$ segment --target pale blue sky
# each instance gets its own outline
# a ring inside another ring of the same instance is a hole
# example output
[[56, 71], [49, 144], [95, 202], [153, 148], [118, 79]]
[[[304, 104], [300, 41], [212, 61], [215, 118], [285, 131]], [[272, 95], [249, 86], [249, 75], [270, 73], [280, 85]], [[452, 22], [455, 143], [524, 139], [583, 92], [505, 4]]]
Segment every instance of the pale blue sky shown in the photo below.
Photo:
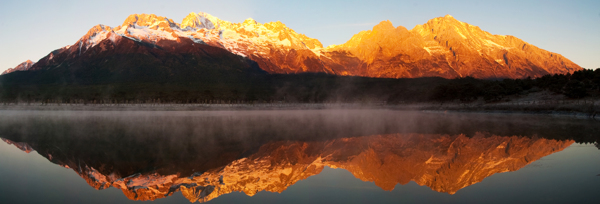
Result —
[[369, 30], [380, 21], [389, 20], [396, 26], [403, 26], [411, 30], [416, 24], [424, 24], [430, 19], [450, 14], [459, 20], [479, 27], [493, 34], [512, 35], [548, 51], [559, 53], [585, 68], [600, 68], [600, 0], [564, 1], [538, 0], [473, 1], [420, 1], [376, 0], [363, 1], [351, 0], [317, 0], [295, 1], [271, 0], [249, 0], [245, 1], [223, 0], [99, 0], [93, 1], [71, 0], [42, 0], [20, 1], [2, 0], [0, 4], [0, 72], [15, 66], [28, 59], [36, 61], [55, 49], [73, 44], [93, 26], [99, 24], [114, 26], [120, 25], [128, 15], [136, 13], [152, 13], [170, 18], [179, 23], [189, 12], [205, 12], [224, 20], [241, 23], [244, 19], [252, 18], [261, 23], [280, 21], [296, 31], [320, 40], [324, 46], [344, 43], [361, 30]]

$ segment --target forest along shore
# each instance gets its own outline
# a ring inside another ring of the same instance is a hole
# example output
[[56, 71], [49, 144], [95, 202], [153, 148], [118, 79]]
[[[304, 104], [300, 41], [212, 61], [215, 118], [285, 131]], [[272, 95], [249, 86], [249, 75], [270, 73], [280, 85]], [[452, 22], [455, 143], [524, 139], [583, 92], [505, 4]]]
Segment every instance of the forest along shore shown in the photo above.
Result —
[[588, 118], [598, 120], [600, 120], [600, 100], [583, 99], [579, 100], [534, 100], [528, 101], [524, 100], [520, 101], [512, 101], [492, 103], [479, 103], [475, 102], [467, 103], [434, 103], [409, 105], [401, 108], [436, 111], [478, 112], [499, 113], [515, 113], [540, 114], [571, 116], [581, 118]]

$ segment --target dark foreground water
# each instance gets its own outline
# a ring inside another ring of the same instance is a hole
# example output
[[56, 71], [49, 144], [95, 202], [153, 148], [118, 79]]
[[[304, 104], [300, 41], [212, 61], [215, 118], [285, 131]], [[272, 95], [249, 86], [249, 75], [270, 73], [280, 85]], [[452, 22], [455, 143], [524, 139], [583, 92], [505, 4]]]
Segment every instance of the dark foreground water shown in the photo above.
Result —
[[196, 202], [219, 203], [600, 203], [600, 123], [596, 121], [545, 116], [460, 113], [431, 113], [385, 110], [307, 110], [279, 111], [200, 111], [196, 112], [90, 111], [0, 111], [0, 199], [0, 203], [132, 203], [151, 200], [160, 203], [183, 203]]

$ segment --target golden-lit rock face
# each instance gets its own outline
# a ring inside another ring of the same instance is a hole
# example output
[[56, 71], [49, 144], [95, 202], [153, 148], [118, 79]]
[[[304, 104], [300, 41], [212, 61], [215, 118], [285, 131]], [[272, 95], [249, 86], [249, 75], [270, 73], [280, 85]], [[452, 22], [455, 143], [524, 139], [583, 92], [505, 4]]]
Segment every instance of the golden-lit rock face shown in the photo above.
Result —
[[174, 25], [176, 25], [172, 20], [165, 17], [157, 16], [153, 14], [134, 14], [132, 15], [131, 15], [126, 19], [122, 25], [123, 27], [128, 26], [144, 26], [148, 27], [152, 29], [164, 28], [169, 28]]
[[452, 194], [463, 188], [479, 182], [496, 173], [515, 171], [543, 157], [562, 150], [575, 142], [513, 136], [507, 137], [477, 133], [472, 138], [461, 135], [419, 134], [397, 134], [338, 139], [318, 142], [305, 142], [289, 141], [273, 142], [263, 145], [255, 154], [235, 160], [224, 166], [188, 175], [175, 174], [163, 175], [153, 172], [119, 176], [115, 174], [103, 175], [93, 167], [78, 164], [72, 161], [54, 161], [50, 154], [49, 159], [67, 168], [71, 168], [96, 189], [103, 189], [111, 186], [122, 190], [127, 197], [133, 200], [153, 200], [171, 195], [180, 190], [184, 196], [192, 202], [204, 202], [232, 192], [243, 192], [251, 197], [261, 191], [282, 192], [292, 185], [299, 181], [320, 173], [326, 167], [346, 169], [359, 179], [372, 182], [384, 190], [392, 190], [398, 183], [403, 185], [412, 181], [436, 191]]
[[337, 161], [328, 162], [329, 166], [341, 168], [348, 170], [356, 177], [364, 181], [373, 181], [378, 186], [385, 190], [392, 190], [396, 184], [405, 184], [412, 180], [420, 185], [429, 186], [432, 190], [454, 194], [459, 190], [473, 184], [480, 182], [484, 179], [496, 173], [515, 171], [540, 158], [562, 150], [572, 144], [575, 141], [561, 141], [542, 139], [533, 139], [525, 137], [510, 137], [488, 136], [478, 133], [472, 139], [461, 135], [452, 136], [444, 135], [386, 135], [361, 138], [362, 142], [345, 144], [364, 150], [359, 153]]
[[371, 30], [359, 32], [343, 45], [332, 45], [325, 48], [318, 40], [296, 32], [279, 21], [262, 24], [252, 19], [248, 19], [241, 23], [234, 23], [222, 20], [209, 14], [200, 12], [188, 14], [180, 24], [170, 19], [152, 14], [131, 14], [120, 27], [113, 28], [101, 25], [94, 27], [76, 43], [49, 54], [30, 69], [37, 70], [51, 62], [55, 55], [67, 49], [69, 58], [85, 55], [89, 48], [100, 45], [110, 49], [110, 44], [115, 44], [125, 38], [142, 43], [149, 43], [161, 48], [175, 48], [174, 44], [199, 43], [225, 49], [230, 52], [250, 59], [258, 63], [259, 67], [267, 72], [285, 74], [310, 72], [315, 73], [386, 78], [398, 78], [437, 77], [451, 78], [470, 76], [478, 78], [515, 78], [538, 77], [548, 74], [560, 74], [571, 73], [582, 68], [559, 54], [540, 49], [513, 36], [493, 35], [475, 26], [456, 20], [450, 15], [432, 19], [409, 30], [401, 26], [396, 27], [389, 21], [383, 21]]
[[[323, 48], [318, 41], [297, 33], [278, 22], [261, 25], [252, 20], [248, 20], [241, 24], [234, 24], [212, 17], [208, 19], [219, 25], [225, 25], [220, 39], [212, 38], [202, 39], [208, 43], [219, 44], [230, 51], [246, 56], [259, 63], [261, 68], [271, 73], [288, 73], [319, 72], [340, 75], [392, 78], [410, 78], [438, 76], [448, 78], [471, 76], [478, 78], [513, 78], [538, 77], [547, 74], [562, 74], [580, 70], [579, 66], [558, 54], [545, 51], [512, 36], [493, 35], [479, 28], [457, 20], [449, 15], [433, 19], [410, 30], [400, 26], [394, 27], [390, 21], [383, 21], [371, 30], [358, 33], [347, 42], [341, 45], [335, 45]], [[262, 33], [269, 40], [259, 40]], [[253, 31], [257, 35], [247, 34], [247, 31]], [[219, 41], [228, 43], [214, 43]]]
[[397, 78], [406, 77], [411, 78], [415, 77], [438, 76], [449, 78], [470, 76], [478, 78], [524, 78], [528, 76], [537, 77], [547, 74], [561, 74], [573, 72], [582, 69], [578, 65], [558, 54], [546, 51], [529, 44], [513, 36], [493, 35], [475, 26], [456, 20], [452, 16], [447, 16], [433, 19], [422, 25], [415, 26], [411, 31], [401, 26], [394, 28], [390, 21], [384, 21], [374, 27], [372, 31], [363, 31], [353, 37], [345, 44], [329, 47], [328, 51], [348, 52], [366, 64], [365, 72], [350, 75]]

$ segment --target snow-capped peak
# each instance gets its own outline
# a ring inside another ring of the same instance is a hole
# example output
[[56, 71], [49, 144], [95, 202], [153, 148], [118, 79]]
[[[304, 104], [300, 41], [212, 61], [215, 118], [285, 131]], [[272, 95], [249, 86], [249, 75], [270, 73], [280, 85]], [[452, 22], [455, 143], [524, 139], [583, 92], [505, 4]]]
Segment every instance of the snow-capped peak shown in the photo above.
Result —
[[160, 28], [164, 29], [174, 27], [178, 27], [177, 23], [176, 23], [171, 19], [153, 14], [134, 14], [132, 15], [131, 15], [126, 19], [122, 25], [123, 27], [127, 26], [131, 27], [138, 26], [150, 27], [154, 29], [160, 29]]
[[[91, 29], [88, 32], [83, 38], [81, 44], [80, 42], [81, 45], [85, 44], [85, 48], [88, 49], [95, 46], [101, 42], [103, 40], [110, 37], [112, 32], [113, 35], [115, 33], [111, 30], [113, 30], [111, 27], [100, 24], [96, 26], [95, 26]], [[111, 39], [113, 42], [115, 41], [114, 36], [112, 36]]]
[[10, 68], [6, 70], [2, 73], [2, 75], [17, 71], [26, 71], [30, 69], [30, 68], [36, 63], [30, 60], [26, 60], [26, 61], [21, 63], [17, 66], [14, 68]]
[[210, 30], [215, 29], [215, 24], [210, 20], [216, 18], [208, 14], [200, 12], [201, 13], [191, 13], [185, 18], [183, 20], [181, 24], [181, 29], [192, 28], [200, 29], [204, 28]]
[[255, 25], [259, 23], [255, 20], [251, 18], [249, 18], [245, 20], [242, 24], [246, 25], [250, 25], [254, 24]]

